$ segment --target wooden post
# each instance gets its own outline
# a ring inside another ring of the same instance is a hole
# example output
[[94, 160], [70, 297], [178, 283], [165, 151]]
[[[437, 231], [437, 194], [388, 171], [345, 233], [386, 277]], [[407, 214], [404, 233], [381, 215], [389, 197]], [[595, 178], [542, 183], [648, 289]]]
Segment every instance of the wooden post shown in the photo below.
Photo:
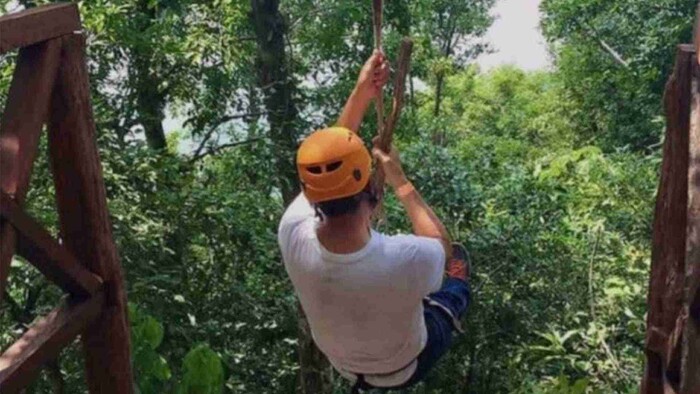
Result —
[[[15, 69], [6, 107], [0, 123], [0, 189], [14, 198], [17, 203], [21, 205], [26, 195], [42, 129], [47, 117], [49, 102], [57, 73], [60, 50], [60, 42], [54, 40], [27, 47], [20, 50], [18, 61]], [[5, 288], [11, 260], [15, 250], [16, 240], [15, 228], [5, 223], [0, 223], [0, 301]]]
[[681, 369], [681, 393], [700, 393], [700, 312], [698, 302], [700, 295], [700, 67], [694, 55], [691, 59], [691, 67], [693, 71], [691, 124], [689, 141], [688, 200], [686, 242], [686, 277], [685, 298], [688, 302], [687, 318], [683, 334], [683, 347]]
[[647, 362], [641, 390], [644, 394], [675, 393], [680, 390], [680, 356], [682, 331], [677, 322], [682, 311], [684, 296], [687, 209], [688, 205], [688, 133], [690, 117], [690, 100], [691, 62], [694, 50], [686, 46], [680, 46], [677, 51], [676, 64], [672, 75], [667, 84], [664, 99], [667, 120], [666, 137], [663, 150], [663, 159], [660, 184], [657, 197], [653, 230], [651, 273], [649, 285], [646, 348]]
[[97, 148], [84, 50], [84, 37], [80, 34], [62, 36], [63, 47], [60, 69], [51, 104], [49, 139], [51, 163], [53, 170], [60, 221], [60, 229], [66, 248], [104, 281], [105, 303], [100, 316], [83, 334], [83, 346], [86, 358], [86, 372], [90, 393], [127, 394], [134, 392], [130, 357], [130, 343], [123, 275], [112, 236], [111, 224], [108, 215], [105, 189]]

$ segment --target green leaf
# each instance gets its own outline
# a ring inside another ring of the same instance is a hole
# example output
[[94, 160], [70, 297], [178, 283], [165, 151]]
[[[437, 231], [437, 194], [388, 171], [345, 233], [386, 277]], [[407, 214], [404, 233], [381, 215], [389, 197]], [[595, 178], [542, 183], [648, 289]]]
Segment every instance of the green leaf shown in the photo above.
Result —
[[220, 357], [211, 349], [206, 344], [201, 344], [188, 352], [183, 361], [183, 368], [184, 374], [183, 379], [178, 389], [178, 393], [187, 394], [212, 394], [221, 393], [223, 389], [224, 376], [222, 363]]
[[153, 350], [157, 349], [160, 345], [163, 339], [164, 331], [162, 326], [156, 319], [151, 316], [146, 316], [140, 328], [140, 331], [144, 340], [149, 346]]

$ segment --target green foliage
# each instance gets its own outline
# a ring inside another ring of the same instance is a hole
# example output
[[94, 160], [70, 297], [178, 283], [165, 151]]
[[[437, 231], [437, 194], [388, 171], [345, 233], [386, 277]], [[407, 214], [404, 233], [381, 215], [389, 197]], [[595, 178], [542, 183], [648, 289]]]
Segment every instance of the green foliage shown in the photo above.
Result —
[[[424, 101], [419, 112], [425, 114], [425, 131], [400, 148], [407, 172], [446, 223], [454, 238], [466, 244], [473, 254], [477, 276], [474, 305], [466, 324], [468, 336], [458, 339], [454, 350], [417, 392], [460, 391], [463, 383], [454, 376], [467, 377], [471, 392], [576, 392], [584, 387], [587, 392], [626, 392], [635, 388], [642, 370], [646, 282], [649, 260], [649, 231], [659, 158], [657, 153], [647, 156], [628, 152], [606, 153], [597, 146], [575, 147], [569, 138], [568, 120], [550, 123], [550, 129], [535, 126], [537, 117], [556, 116], [564, 90], [553, 87], [554, 74], [525, 73], [506, 67], [481, 76], [469, 70], [454, 76], [448, 85], [444, 117], [464, 125], [453, 129], [448, 140], [454, 142], [449, 149], [430, 144], [430, 100]], [[409, 223], [392, 198], [387, 207], [391, 231], [409, 231]]]
[[598, 393], [600, 391], [588, 390], [588, 379], [579, 379], [573, 382], [570, 382], [568, 376], [561, 375], [549, 381], [538, 384], [537, 385], [528, 387], [520, 392], [532, 393], [530, 394], [589, 394]]
[[[644, 287], [636, 285], [630, 288], [629, 283], [644, 283], [648, 255], [646, 243], [631, 242], [635, 232], [645, 233], [650, 211], [648, 204], [643, 213], [634, 212], [636, 202], [646, 205], [653, 195], [653, 183], [649, 182], [644, 193], [623, 201], [632, 203], [629, 214], [624, 214], [620, 203], [608, 208], [598, 206], [601, 196], [590, 197], [590, 190], [598, 190], [617, 180], [595, 179], [578, 187], [582, 180], [577, 173], [580, 167], [571, 169], [555, 183], [541, 182], [538, 175], [519, 172], [500, 178], [472, 175], [468, 179], [497, 179], [496, 184], [478, 182], [470, 189], [483, 192], [475, 200], [483, 202], [470, 214], [475, 217], [466, 228], [451, 228], [453, 234], [462, 234], [460, 240], [470, 244], [482, 284], [478, 288], [472, 318], [467, 323], [473, 336], [458, 346], [455, 354], [478, 354], [471, 373], [477, 383], [491, 380], [490, 386], [478, 386], [477, 392], [496, 388], [502, 382], [501, 391], [517, 389], [517, 382], [554, 376], [563, 373], [581, 377], [591, 377], [597, 385], [612, 390], [608, 382], [617, 382], [624, 387], [634, 382], [641, 371], [641, 346], [643, 335]], [[612, 213], [633, 227], [621, 228], [596, 228], [597, 223], [606, 222], [603, 212]], [[508, 379], [516, 385], [508, 389], [508, 383], [489, 371], [508, 369]], [[589, 312], [588, 282], [593, 286], [595, 314]], [[460, 211], [440, 214], [444, 217], [463, 215], [469, 205], [463, 204]], [[532, 335], [539, 331], [558, 339], [543, 343], [543, 338]], [[614, 272], [624, 279], [620, 282], [603, 280]], [[635, 174], [624, 174], [630, 188], [634, 188]], [[456, 195], [445, 194], [438, 206], [442, 208], [445, 199], [454, 199]], [[591, 260], [596, 262], [591, 278], [587, 271]], [[464, 357], [451, 354], [452, 366]], [[605, 345], [622, 353], [610, 356]], [[447, 382], [439, 381], [430, 387], [443, 387]], [[623, 290], [624, 300], [616, 298], [619, 290]], [[536, 346], [548, 347], [548, 352], [540, 351]], [[617, 368], [624, 366], [626, 374], [622, 375]], [[549, 329], [555, 323], [562, 331]], [[544, 278], [556, 278], [556, 285]], [[432, 165], [422, 156], [422, 164]], [[615, 195], [607, 200], [619, 201]], [[624, 361], [611, 362], [619, 357]]]
[[[676, 44], [692, 41], [692, 25], [697, 2], [690, 0], [670, 0], [641, 2], [634, 0], [544, 0], [541, 5], [543, 16], [543, 33], [551, 44], [556, 56], [557, 73], [566, 87], [568, 97], [574, 105], [569, 117], [587, 120], [574, 122], [576, 134], [583, 143], [598, 141], [607, 150], [628, 146], [637, 149], [643, 149], [658, 142], [663, 128], [658, 118], [661, 114], [661, 99], [665, 83], [675, 59]], [[616, 60], [616, 55], [623, 60]]]
[[477, 67], [473, 66], [448, 78], [444, 89], [445, 95], [442, 106], [443, 110], [440, 118], [435, 120], [433, 114], [434, 96], [433, 92], [419, 97], [421, 108], [419, 115], [430, 133], [443, 132], [448, 138], [464, 145], [466, 149], [479, 149], [470, 144], [471, 148], [465, 144], [461, 137], [466, 135], [497, 140], [501, 143], [510, 142], [507, 150], [513, 149], [515, 154], [523, 152], [515, 146], [554, 147], [558, 148], [570, 146], [573, 142], [572, 120], [568, 118], [567, 113], [571, 109], [568, 101], [563, 98], [565, 93], [561, 84], [551, 73], [539, 72], [528, 74], [514, 67], [508, 66], [497, 69], [485, 75], [480, 75]]
[[145, 313], [136, 306], [130, 302], [129, 307], [129, 317], [131, 325], [132, 353], [139, 391], [145, 394], [162, 392], [168, 388], [176, 387], [173, 391], [179, 394], [214, 394], [222, 392], [224, 380], [224, 371], [220, 356], [216, 353], [206, 344], [200, 344], [191, 349], [185, 356], [182, 363], [182, 378], [174, 387], [171, 381], [172, 373], [166, 359], [161, 355], [157, 351], [163, 341], [164, 331], [163, 325], [153, 317]]
[[222, 392], [224, 377], [223, 369], [220, 357], [206, 345], [199, 345], [190, 351], [185, 357], [183, 363], [184, 375], [178, 393], [187, 394], [214, 394]]
[[162, 342], [164, 334], [163, 325], [150, 315], [144, 313], [133, 304], [129, 304], [129, 318], [131, 325], [132, 353], [134, 368], [137, 374], [137, 382], [139, 389], [142, 393], [158, 393], [164, 382], [170, 380], [172, 373], [167, 362], [157, 351]]

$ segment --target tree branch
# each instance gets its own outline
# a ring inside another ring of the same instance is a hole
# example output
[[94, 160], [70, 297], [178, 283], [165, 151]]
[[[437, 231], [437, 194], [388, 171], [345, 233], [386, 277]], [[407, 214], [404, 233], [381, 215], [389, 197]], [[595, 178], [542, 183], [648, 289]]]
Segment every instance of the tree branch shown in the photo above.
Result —
[[223, 124], [232, 120], [260, 116], [266, 114], [262, 112], [255, 113], [250, 113], [224, 116], [217, 120], [215, 124], [207, 131], [203, 139], [193, 154], [194, 158], [199, 156], [209, 140], [217, 129]]
[[268, 137], [258, 137], [242, 141], [238, 141], [230, 143], [223, 144], [209, 149], [205, 152], [194, 156], [188, 161], [192, 164], [206, 157], [217, 153], [225, 149], [238, 146], [254, 143], [267, 138]]
[[617, 62], [626, 68], [629, 68], [629, 62], [624, 59], [617, 51], [610, 46], [603, 40], [600, 38], [596, 37], [598, 41], [602, 48], [606, 50]]
[[624, 59], [618, 52], [603, 40], [597, 30], [591, 25], [585, 21], [583, 23], [575, 22], [579, 27], [583, 27], [585, 33], [593, 36], [593, 37], [602, 48], [607, 52], [620, 64], [626, 68], [629, 68], [629, 62]]

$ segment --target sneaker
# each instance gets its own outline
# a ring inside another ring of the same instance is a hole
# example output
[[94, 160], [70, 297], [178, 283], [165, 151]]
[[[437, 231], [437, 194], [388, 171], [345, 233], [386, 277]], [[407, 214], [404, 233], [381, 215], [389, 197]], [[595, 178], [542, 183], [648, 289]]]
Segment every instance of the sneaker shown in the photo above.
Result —
[[447, 276], [453, 278], [462, 280], [468, 282], [470, 281], [472, 268], [471, 265], [471, 261], [468, 253], [466, 249], [463, 245], [456, 243], [452, 243], [452, 258], [447, 263]]

